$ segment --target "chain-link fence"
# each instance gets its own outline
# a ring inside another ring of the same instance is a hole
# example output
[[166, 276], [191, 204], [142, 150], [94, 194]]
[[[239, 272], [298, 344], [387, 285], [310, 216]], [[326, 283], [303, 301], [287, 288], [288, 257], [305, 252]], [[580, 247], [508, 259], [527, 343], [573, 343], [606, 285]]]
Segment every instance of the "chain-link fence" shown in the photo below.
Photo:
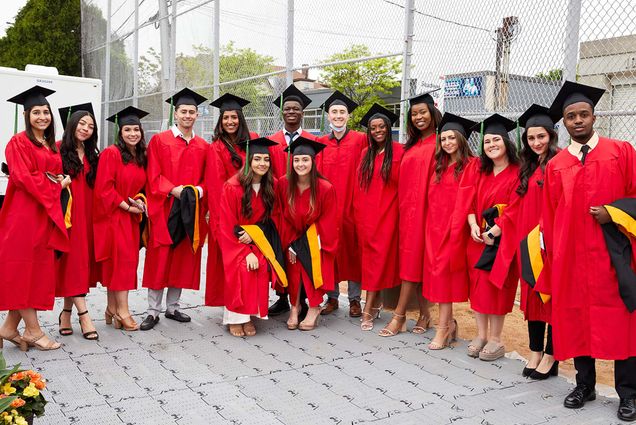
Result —
[[[602, 135], [636, 142], [636, 3], [632, 1], [550, 0], [497, 2], [490, 0], [474, 3], [462, 1], [433, 2], [421, 0], [353, 0], [345, 2], [322, 0], [245, 0], [240, 2], [199, 0], [82, 0], [83, 75], [104, 80], [103, 118], [132, 103], [150, 113], [143, 126], [150, 135], [167, 127], [168, 105], [164, 102], [175, 90], [187, 85], [211, 99], [228, 91], [252, 101], [244, 110], [251, 130], [265, 136], [282, 128], [279, 108], [271, 102], [291, 81], [313, 99], [306, 113], [303, 128], [318, 134], [326, 124], [319, 107], [334, 87], [344, 90], [365, 104], [377, 99], [397, 112], [410, 95], [439, 88], [434, 95], [440, 109], [478, 120], [495, 111], [514, 119], [533, 103], [549, 106], [564, 78], [605, 88], [607, 92], [597, 107], [597, 128]], [[204, 103], [196, 131], [211, 141], [217, 114], [215, 109]], [[404, 128], [404, 114], [398, 126]]]

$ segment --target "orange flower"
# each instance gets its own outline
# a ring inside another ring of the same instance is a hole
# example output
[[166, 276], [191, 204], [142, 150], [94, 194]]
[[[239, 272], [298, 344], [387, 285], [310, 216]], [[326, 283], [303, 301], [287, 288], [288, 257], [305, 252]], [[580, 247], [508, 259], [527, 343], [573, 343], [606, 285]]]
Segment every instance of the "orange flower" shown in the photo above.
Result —
[[12, 402], [10, 406], [13, 408], [19, 408], [25, 405], [26, 404], [25, 400], [21, 399], [22, 398], [17, 398]]
[[32, 370], [29, 370], [25, 372], [30, 379], [31, 377], [31, 380], [39, 380], [41, 379], [41, 375]]
[[11, 381], [17, 381], [25, 379], [27, 375], [26, 374], [25, 372], [18, 372], [11, 375], [12, 376], [8, 379]]
[[38, 390], [42, 390], [46, 388], [46, 385], [44, 381], [42, 380], [32, 380], [31, 383], [33, 383]]

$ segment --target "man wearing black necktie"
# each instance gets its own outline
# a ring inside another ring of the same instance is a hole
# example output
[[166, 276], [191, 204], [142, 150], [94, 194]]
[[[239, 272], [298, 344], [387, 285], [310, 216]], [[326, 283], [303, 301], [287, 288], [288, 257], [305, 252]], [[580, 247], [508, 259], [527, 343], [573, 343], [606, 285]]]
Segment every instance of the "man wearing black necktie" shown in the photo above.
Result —
[[[542, 224], [547, 259], [545, 268], [536, 289], [540, 292], [551, 294], [554, 354], [557, 361], [573, 358], [576, 371], [576, 387], [564, 400], [564, 407], [575, 409], [596, 398], [595, 386], [596, 380], [595, 359], [614, 360], [615, 387], [620, 399], [617, 415], [620, 420], [636, 421], [636, 312], [622, 291], [613, 261], [614, 251], [610, 257], [609, 244], [605, 238], [604, 226], [615, 226], [606, 207], [618, 200], [633, 201], [636, 196], [636, 152], [630, 143], [601, 137], [592, 129], [596, 120], [594, 109], [605, 90], [566, 81], [550, 110], [560, 117], [571, 138], [571, 144], [548, 162], [545, 173]], [[634, 234], [627, 243], [630, 248], [625, 264], [634, 264]]]

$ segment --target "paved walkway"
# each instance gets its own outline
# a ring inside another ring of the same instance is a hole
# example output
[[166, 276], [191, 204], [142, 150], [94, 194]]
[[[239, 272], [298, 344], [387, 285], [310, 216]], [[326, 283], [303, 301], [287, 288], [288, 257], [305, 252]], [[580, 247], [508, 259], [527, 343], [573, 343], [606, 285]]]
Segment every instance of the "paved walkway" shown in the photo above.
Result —
[[[426, 349], [434, 331], [421, 335], [405, 333], [392, 338], [380, 338], [376, 333], [388, 318], [379, 319], [376, 332], [360, 332], [358, 320], [347, 317], [346, 307], [323, 319], [319, 328], [313, 332], [287, 331], [283, 318], [257, 322], [258, 335], [250, 338], [232, 338], [221, 324], [222, 309], [201, 307], [203, 292], [186, 291], [182, 301], [193, 322], [181, 324], [163, 318], [153, 331], [126, 333], [104, 325], [105, 292], [99, 288], [88, 297], [89, 307], [101, 337], [98, 343], [83, 340], [74, 316], [75, 336], [57, 339], [65, 343], [63, 349], [51, 352], [30, 351], [24, 354], [10, 344], [4, 351], [7, 362], [34, 368], [44, 374], [48, 381], [46, 417], [36, 420], [36, 424], [264, 424], [341, 424], [362, 423], [407, 425], [412, 424], [616, 424], [617, 399], [599, 398], [578, 411], [562, 408], [562, 400], [573, 386], [561, 378], [534, 383], [521, 377], [522, 361], [505, 358], [492, 364], [466, 357], [464, 340], [452, 349], [433, 351]], [[140, 322], [146, 305], [144, 289], [131, 294], [131, 307]], [[44, 312], [41, 317], [51, 335], [56, 335], [60, 304], [54, 312]]]

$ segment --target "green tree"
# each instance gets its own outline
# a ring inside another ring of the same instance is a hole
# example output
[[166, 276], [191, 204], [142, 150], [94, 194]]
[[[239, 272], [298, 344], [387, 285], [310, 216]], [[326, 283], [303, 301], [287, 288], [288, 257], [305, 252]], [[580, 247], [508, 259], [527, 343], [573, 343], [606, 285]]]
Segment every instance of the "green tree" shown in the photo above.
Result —
[[28, 64], [35, 64], [56, 67], [61, 74], [79, 76], [81, 72], [80, 50], [81, 46], [81, 23], [80, 0], [29, 0], [26, 4], [18, 13], [12, 26], [8, 28], [4, 37], [0, 39], [0, 66], [14, 67], [21, 70]]
[[563, 69], [554, 69], [550, 70], [546, 73], [538, 73], [535, 77], [540, 78], [549, 81], [561, 81], [563, 76]]
[[[392, 88], [397, 87], [401, 84], [398, 76], [401, 71], [402, 60], [397, 58], [380, 58], [361, 62], [327, 66], [323, 68], [322, 79], [329, 87], [340, 91], [358, 103], [360, 107], [355, 110], [350, 120], [350, 127], [355, 128], [359, 126], [360, 119], [364, 116], [372, 104], [376, 102], [382, 104], [380, 94], [390, 94]], [[370, 49], [364, 45], [353, 45], [339, 53], [335, 54], [327, 58], [323, 63], [327, 63], [371, 56]]]

